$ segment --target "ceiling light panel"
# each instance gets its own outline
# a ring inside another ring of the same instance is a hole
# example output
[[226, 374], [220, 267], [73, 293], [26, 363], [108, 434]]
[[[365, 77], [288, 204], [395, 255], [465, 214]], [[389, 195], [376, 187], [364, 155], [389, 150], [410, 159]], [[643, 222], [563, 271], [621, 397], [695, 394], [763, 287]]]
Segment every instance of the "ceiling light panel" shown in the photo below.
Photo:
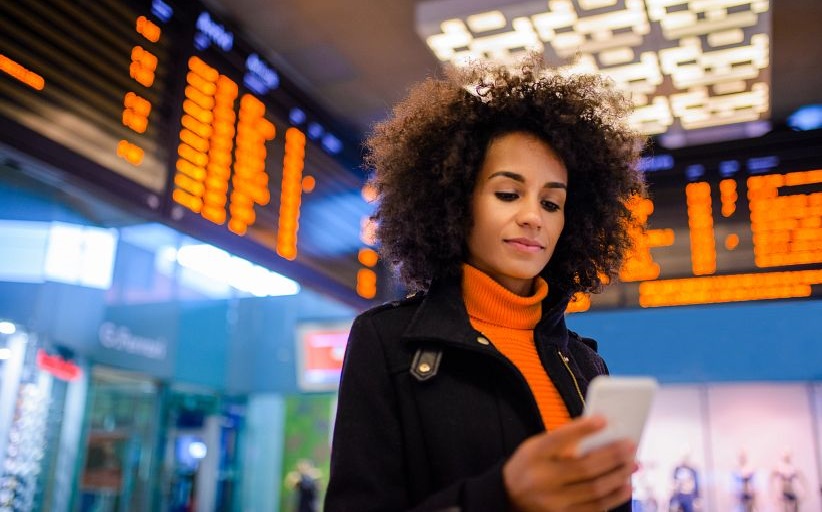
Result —
[[[607, 75], [631, 95], [636, 108], [630, 122], [645, 134], [658, 134], [679, 145], [690, 142], [740, 137], [757, 133], [769, 117], [771, 20], [769, 0], [573, 0], [523, 1], [489, 0], [470, 2], [458, 0], [425, 0], [417, 4], [417, 31], [441, 61], [462, 65], [472, 59], [488, 59], [510, 64], [532, 49], [542, 51], [549, 63], [564, 72], [592, 72]], [[750, 123], [758, 124], [758, 130], [751, 129]]]

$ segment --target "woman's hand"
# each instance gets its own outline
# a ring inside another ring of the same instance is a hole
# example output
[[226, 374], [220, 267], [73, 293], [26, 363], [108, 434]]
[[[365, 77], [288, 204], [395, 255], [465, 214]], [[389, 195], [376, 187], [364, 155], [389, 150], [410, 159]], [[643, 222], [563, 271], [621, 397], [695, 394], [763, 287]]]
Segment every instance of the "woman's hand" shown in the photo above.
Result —
[[521, 512], [602, 512], [625, 502], [631, 498], [631, 474], [637, 469], [634, 460], [636, 446], [630, 441], [617, 441], [592, 450], [584, 455], [578, 455], [577, 446], [581, 439], [605, 427], [605, 420], [600, 417], [577, 418], [556, 430], [539, 434], [525, 440], [506, 463], [503, 469], [504, 484], [514, 510]]

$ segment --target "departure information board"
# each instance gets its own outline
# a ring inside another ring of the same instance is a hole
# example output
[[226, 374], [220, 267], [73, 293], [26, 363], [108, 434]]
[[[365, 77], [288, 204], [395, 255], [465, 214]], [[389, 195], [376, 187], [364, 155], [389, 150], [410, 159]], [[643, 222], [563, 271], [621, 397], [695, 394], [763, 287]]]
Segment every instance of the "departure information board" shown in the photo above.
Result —
[[170, 37], [146, 16], [148, 10], [120, 5], [116, 3], [56, 1], [2, 2], [0, 9], [0, 31], [3, 35], [0, 50], [0, 69], [6, 74], [0, 82], [0, 113], [111, 171], [119, 174], [159, 195], [165, 190], [167, 178], [167, 150], [163, 130], [169, 127], [168, 85]]
[[609, 285], [602, 294], [586, 297], [571, 306], [572, 311], [625, 307], [655, 307], [765, 300], [822, 297], [822, 134], [817, 131], [776, 133], [753, 141], [749, 140], [690, 148], [675, 152], [659, 151], [641, 161], [649, 184], [651, 198], [632, 205], [639, 216], [647, 220], [648, 230], [637, 234], [635, 251], [623, 267], [619, 282]]
[[[359, 168], [359, 141], [346, 140], [327, 117], [226, 23], [196, 2], [149, 0], [74, 2], [64, 0], [1, 3], [0, 12], [0, 112], [4, 142], [39, 157], [48, 156], [51, 163], [153, 211], [169, 223], [197, 237], [350, 302], [363, 304], [377, 296], [376, 252], [364, 241], [363, 228], [371, 209], [362, 192], [364, 177]], [[81, 159], [59, 157], [65, 151]]]

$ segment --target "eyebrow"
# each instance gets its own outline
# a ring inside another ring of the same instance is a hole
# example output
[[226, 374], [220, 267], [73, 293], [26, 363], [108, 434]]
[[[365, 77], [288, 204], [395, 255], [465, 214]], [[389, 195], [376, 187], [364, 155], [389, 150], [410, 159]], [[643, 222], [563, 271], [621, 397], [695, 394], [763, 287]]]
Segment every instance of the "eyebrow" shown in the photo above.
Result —
[[[524, 177], [520, 174], [509, 171], [497, 171], [488, 177], [488, 180], [498, 176], [506, 177], [521, 183], [524, 183], [525, 181]], [[546, 182], [543, 186], [543, 188], [550, 188], [567, 189], [566, 184], [561, 182]]]

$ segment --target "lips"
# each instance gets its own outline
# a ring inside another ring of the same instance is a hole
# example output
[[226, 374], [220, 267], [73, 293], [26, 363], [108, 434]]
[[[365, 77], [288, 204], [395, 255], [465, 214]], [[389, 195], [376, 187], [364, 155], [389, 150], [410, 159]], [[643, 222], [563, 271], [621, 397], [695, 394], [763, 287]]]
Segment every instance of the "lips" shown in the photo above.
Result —
[[507, 239], [503, 241], [516, 249], [527, 252], [537, 252], [543, 250], [544, 246], [538, 242], [534, 240], [525, 238], [517, 238], [513, 239]]

